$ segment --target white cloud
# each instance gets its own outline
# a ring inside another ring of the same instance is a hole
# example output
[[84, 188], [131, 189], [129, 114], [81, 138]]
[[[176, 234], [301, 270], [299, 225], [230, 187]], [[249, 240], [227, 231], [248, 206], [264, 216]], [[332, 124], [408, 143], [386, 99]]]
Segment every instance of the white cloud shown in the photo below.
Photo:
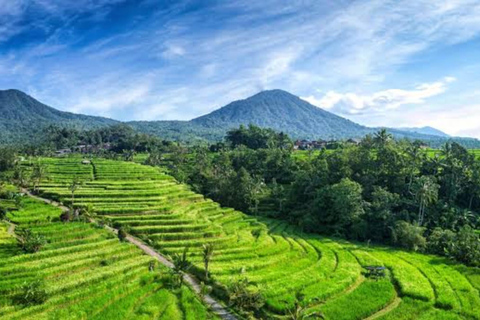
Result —
[[259, 79], [263, 89], [269, 85], [280, 77], [284, 77], [290, 73], [290, 69], [295, 60], [300, 54], [300, 50], [296, 49], [296, 50], [289, 49], [281, 52], [275, 52], [272, 56], [267, 59], [266, 64], [259, 69], [257, 79]]
[[417, 109], [393, 110], [387, 115], [370, 116], [366, 115], [361, 116], [356, 119], [372, 126], [389, 126], [393, 127], [412, 126], [422, 127], [425, 126], [431, 126], [439, 129], [453, 136], [467, 136], [480, 138], [480, 104], [474, 104], [467, 105], [457, 104], [453, 104], [449, 107], [435, 107], [427, 106]]
[[341, 114], [352, 115], [377, 112], [382, 112], [393, 109], [396, 109], [404, 105], [421, 104], [425, 103], [426, 99], [432, 97], [436, 96], [446, 91], [447, 84], [457, 80], [453, 77], [446, 77], [437, 82], [420, 84], [412, 90], [396, 89], [390, 89], [377, 92], [367, 95], [352, 93], [339, 93], [334, 91], [330, 91], [320, 98], [313, 96], [309, 96], [302, 98], [317, 106]]
[[166, 59], [172, 59], [178, 57], [184, 56], [186, 53], [186, 51], [184, 47], [178, 44], [168, 43], [170, 44], [166, 44], [166, 48], [165, 49], [162, 53], [162, 56]]

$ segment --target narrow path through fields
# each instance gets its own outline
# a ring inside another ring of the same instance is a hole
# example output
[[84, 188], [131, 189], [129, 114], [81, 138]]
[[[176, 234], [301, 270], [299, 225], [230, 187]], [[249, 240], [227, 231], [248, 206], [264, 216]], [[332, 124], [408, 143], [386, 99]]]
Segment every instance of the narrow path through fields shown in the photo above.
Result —
[[[225, 320], [236, 320], [236, 317], [210, 295], [201, 295], [201, 286], [196, 278], [189, 274], [184, 274], [184, 280], [190, 285], [193, 290], [218, 316]], [[173, 268], [173, 263], [152, 248], [133, 236], [127, 234], [126, 240], [133, 244], [168, 268]], [[33, 194], [28, 189], [22, 189], [23, 192], [32, 198], [60, 208], [64, 211], [68, 211], [70, 209], [55, 201], [43, 198]], [[105, 225], [105, 229], [106, 229], [113, 233], [117, 234], [118, 230]], [[13, 231], [15, 227], [13, 224]], [[11, 225], [9, 229], [10, 231]]]
[[367, 320], [371, 320], [376, 319], [390, 312], [396, 308], [398, 307], [401, 302], [402, 301], [400, 297], [396, 296], [394, 300], [384, 308], [380, 310], [374, 314], [364, 319]]

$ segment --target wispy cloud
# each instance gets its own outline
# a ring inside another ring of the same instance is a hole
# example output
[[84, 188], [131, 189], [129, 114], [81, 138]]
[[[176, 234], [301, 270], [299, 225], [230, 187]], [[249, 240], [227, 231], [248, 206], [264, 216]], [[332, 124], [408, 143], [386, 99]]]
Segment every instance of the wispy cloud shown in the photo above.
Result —
[[359, 114], [384, 112], [392, 109], [396, 109], [404, 105], [420, 104], [424, 104], [428, 98], [439, 95], [447, 90], [447, 84], [456, 80], [454, 77], [446, 77], [439, 81], [431, 83], [424, 83], [417, 86], [413, 90], [395, 89], [389, 89], [366, 95], [353, 93], [339, 93], [334, 91], [330, 91], [320, 98], [313, 97], [313, 95], [303, 98], [316, 106], [341, 114], [348, 115], [355, 115]]

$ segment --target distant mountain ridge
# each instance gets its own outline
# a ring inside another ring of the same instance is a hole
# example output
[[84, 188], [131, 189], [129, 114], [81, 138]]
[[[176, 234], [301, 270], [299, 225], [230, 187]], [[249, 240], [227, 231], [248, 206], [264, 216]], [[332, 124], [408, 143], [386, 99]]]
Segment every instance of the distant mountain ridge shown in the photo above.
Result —
[[[312, 105], [296, 96], [279, 89], [261, 92], [246, 99], [235, 101], [206, 115], [187, 121], [131, 121], [126, 123], [138, 131], [171, 140], [190, 141], [221, 141], [228, 130], [235, 127], [252, 124], [285, 132], [295, 139], [338, 139], [359, 138], [375, 132], [380, 128], [371, 128], [358, 124]], [[44, 127], [52, 124], [80, 129], [93, 129], [118, 124], [122, 122], [106, 118], [70, 113], [57, 110], [41, 103], [23, 92], [16, 90], [5, 90], [0, 92], [0, 143], [31, 142], [38, 140], [39, 134]], [[435, 146], [441, 145], [449, 139], [454, 139], [467, 146], [480, 148], [480, 141], [472, 138], [450, 138], [440, 131], [433, 128], [412, 128], [398, 129], [392, 128], [388, 130], [397, 138], [403, 138], [423, 140]]]
[[451, 136], [447, 134], [442, 131], [435, 128], [428, 126], [424, 126], [426, 127], [403, 127], [397, 128], [398, 130], [410, 132], [425, 134], [430, 135], [438, 136], [447, 138]]
[[28, 141], [32, 142], [37, 140], [39, 134], [43, 128], [49, 125], [58, 125], [82, 129], [89, 129], [98, 128], [118, 123], [120, 122], [114, 120], [100, 117], [77, 114], [57, 110], [42, 103], [21, 91], [13, 89], [8, 90], [0, 90], [0, 142], [17, 142]]

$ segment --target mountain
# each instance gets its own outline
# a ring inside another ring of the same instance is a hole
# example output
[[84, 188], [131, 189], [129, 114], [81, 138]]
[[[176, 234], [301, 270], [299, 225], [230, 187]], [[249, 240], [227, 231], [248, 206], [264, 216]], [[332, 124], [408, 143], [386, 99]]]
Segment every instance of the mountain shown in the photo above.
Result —
[[[208, 114], [189, 121], [134, 121], [125, 122], [139, 132], [155, 135], [168, 140], [174, 140], [190, 142], [221, 141], [229, 129], [243, 125], [253, 124], [285, 132], [295, 139], [338, 139], [359, 138], [375, 132], [380, 129], [363, 126], [312, 105], [296, 96], [281, 90], [271, 90], [261, 92], [247, 99], [235, 101]], [[42, 129], [49, 125], [53, 125], [81, 129], [93, 129], [121, 123], [115, 120], [60, 111], [41, 103], [30, 96], [18, 90], [5, 90], [0, 92], [0, 143], [35, 142], [41, 140]], [[415, 130], [404, 129], [387, 129], [397, 138], [402, 138], [423, 140], [436, 148], [451, 139], [471, 148], [480, 148], [480, 141], [476, 139], [464, 138], [452, 138], [440, 135], [432, 128], [423, 128]]]
[[262, 127], [266, 127], [287, 133], [295, 139], [341, 139], [355, 137], [361, 137], [376, 130], [358, 124], [312, 105], [296, 96], [285, 91], [277, 90], [263, 91], [247, 99], [235, 101], [206, 115], [187, 121], [139, 121], [127, 122], [137, 131], [177, 140], [189, 141], [196, 140], [216, 141], [221, 140], [229, 129], [244, 125], [253, 124]]
[[258, 126], [271, 128], [280, 131], [286, 132], [293, 136], [304, 138], [316, 138], [331, 139], [353, 137], [361, 137], [372, 130], [368, 128], [314, 106], [296, 96], [281, 90], [270, 90], [261, 92], [249, 98], [233, 102], [207, 115], [195, 119], [190, 122], [205, 127], [211, 127], [215, 128], [222, 127], [228, 128], [237, 127], [241, 124], [254, 124]]
[[0, 142], [5, 143], [28, 141], [36, 141], [41, 130], [45, 127], [52, 124], [81, 129], [88, 129], [97, 128], [114, 124], [118, 122], [114, 120], [100, 117], [83, 115], [60, 111], [50, 107], [38, 101], [32, 97], [18, 90], [0, 90]]
[[398, 130], [417, 133], [423, 134], [436, 136], [443, 137], [447, 138], [451, 136], [435, 128], [428, 126], [424, 126], [426, 127], [420, 127], [418, 128], [414, 127], [408, 128], [410, 127], [405, 127], [397, 128]]
[[[263, 91], [247, 99], [235, 101], [206, 115], [187, 121], [137, 121], [128, 123], [138, 131], [170, 139], [185, 141], [216, 141], [221, 140], [229, 129], [243, 125], [254, 124], [261, 127], [266, 127], [285, 132], [295, 139], [337, 139], [360, 138], [368, 134], [372, 134], [381, 129], [363, 126], [312, 105], [296, 96], [282, 90], [275, 90]], [[446, 142], [450, 137], [440, 134], [432, 128], [424, 128], [415, 130], [387, 128], [398, 139], [404, 138], [412, 140], [422, 140], [437, 148]], [[454, 140], [468, 147], [480, 147], [480, 141], [469, 138], [454, 138]]]

